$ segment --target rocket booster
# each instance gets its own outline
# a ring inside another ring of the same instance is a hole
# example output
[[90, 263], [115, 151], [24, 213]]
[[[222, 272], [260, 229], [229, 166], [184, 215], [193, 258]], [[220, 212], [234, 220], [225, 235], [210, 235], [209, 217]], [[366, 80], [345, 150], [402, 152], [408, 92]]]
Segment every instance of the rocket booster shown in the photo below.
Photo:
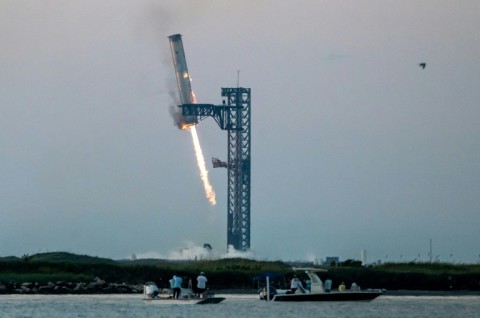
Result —
[[[175, 34], [168, 37], [169, 39], [170, 45], [176, 76], [179, 92], [181, 104], [191, 104], [195, 103], [193, 92], [191, 86], [191, 80], [188, 71], [185, 55], [181, 34]], [[184, 118], [185, 124], [189, 125], [198, 123], [197, 116], [188, 116]]]

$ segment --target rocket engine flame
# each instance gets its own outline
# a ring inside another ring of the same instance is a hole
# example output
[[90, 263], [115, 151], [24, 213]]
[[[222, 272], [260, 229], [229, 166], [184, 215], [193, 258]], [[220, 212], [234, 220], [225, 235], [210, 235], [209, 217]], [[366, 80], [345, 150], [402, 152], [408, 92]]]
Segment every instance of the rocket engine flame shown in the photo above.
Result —
[[206, 165], [202, 149], [201, 148], [198, 136], [196, 131], [196, 127], [194, 125], [189, 127], [191, 133], [196, 157], [197, 165], [200, 171], [200, 176], [204, 186], [206, 198], [208, 199], [212, 206], [216, 204], [216, 198], [215, 193], [211, 184], [208, 178], [208, 172], [206, 168]]

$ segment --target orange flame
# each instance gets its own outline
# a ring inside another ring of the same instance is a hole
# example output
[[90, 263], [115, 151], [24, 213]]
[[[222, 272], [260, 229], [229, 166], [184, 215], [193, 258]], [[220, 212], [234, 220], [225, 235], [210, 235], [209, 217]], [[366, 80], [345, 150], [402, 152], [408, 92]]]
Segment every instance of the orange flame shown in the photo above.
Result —
[[205, 192], [206, 198], [210, 201], [211, 205], [216, 205], [216, 198], [215, 193], [211, 184], [208, 178], [208, 172], [206, 168], [206, 165], [202, 149], [201, 148], [198, 136], [196, 131], [195, 124], [189, 127], [191, 132], [196, 158], [198, 168], [199, 166], [201, 180], [203, 181]]

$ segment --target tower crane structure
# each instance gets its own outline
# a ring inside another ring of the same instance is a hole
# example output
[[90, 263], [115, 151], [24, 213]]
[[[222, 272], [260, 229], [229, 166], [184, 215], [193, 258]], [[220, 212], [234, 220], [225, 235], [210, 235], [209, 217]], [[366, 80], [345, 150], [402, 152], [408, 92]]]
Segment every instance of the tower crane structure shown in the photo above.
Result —
[[251, 220], [250, 216], [251, 188], [251, 89], [242, 87], [230, 88], [221, 88], [222, 105], [206, 104], [196, 104], [192, 98], [191, 84], [186, 62], [182, 39], [180, 33], [169, 36], [170, 45], [180, 94], [182, 103], [179, 107], [187, 123], [194, 124], [209, 117], [213, 118], [221, 129], [228, 131], [228, 161], [224, 162], [212, 157], [213, 168], [223, 167], [228, 169], [227, 236], [227, 248], [231, 246], [237, 250], [245, 251], [250, 249], [250, 234]]

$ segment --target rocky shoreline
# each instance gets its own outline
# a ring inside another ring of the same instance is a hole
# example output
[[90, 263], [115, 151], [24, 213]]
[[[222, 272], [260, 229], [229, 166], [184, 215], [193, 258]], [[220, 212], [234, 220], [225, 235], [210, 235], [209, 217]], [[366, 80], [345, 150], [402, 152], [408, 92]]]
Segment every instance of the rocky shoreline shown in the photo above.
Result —
[[45, 284], [27, 282], [21, 283], [0, 283], [0, 294], [114, 294], [143, 293], [143, 285], [133, 285], [125, 283], [109, 283], [96, 276], [91, 282], [81, 282], [77, 283], [60, 281], [54, 282], [49, 282]]
[[[59, 281], [55, 282], [49, 282], [45, 284], [25, 282], [23, 283], [0, 283], [0, 294], [143, 294], [143, 284], [109, 283], [96, 276], [91, 282], [80, 282], [76, 283]], [[390, 296], [480, 296], [480, 291], [457, 290], [441, 291], [415, 290], [387, 290], [383, 295]], [[214, 292], [217, 294], [236, 294], [249, 295], [257, 294], [257, 291], [253, 289], [221, 289]]]

